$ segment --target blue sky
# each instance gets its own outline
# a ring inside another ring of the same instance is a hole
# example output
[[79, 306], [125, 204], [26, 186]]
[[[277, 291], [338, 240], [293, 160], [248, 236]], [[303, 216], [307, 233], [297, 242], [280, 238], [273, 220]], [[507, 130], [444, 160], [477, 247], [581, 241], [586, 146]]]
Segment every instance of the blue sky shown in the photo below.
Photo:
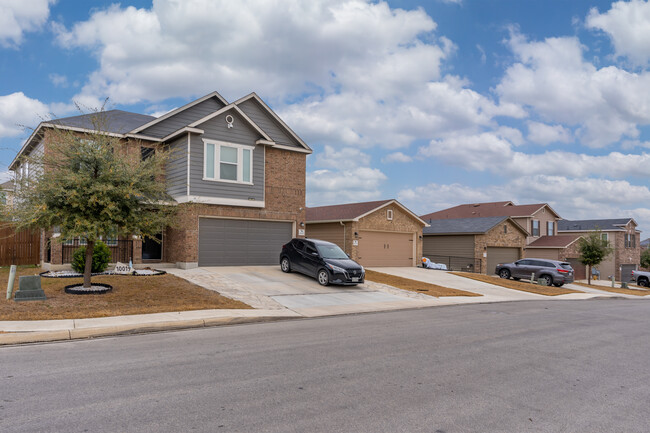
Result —
[[216, 0], [96, 1], [0, 0], [0, 172], [4, 171], [29, 133], [17, 125], [36, 126], [41, 118], [77, 115], [74, 103], [96, 108], [108, 97], [108, 107], [159, 115], [216, 89], [230, 101], [255, 91], [315, 150], [307, 164], [308, 206], [394, 198], [421, 214], [468, 202], [512, 200], [519, 204], [546, 202], [567, 219], [635, 217], [642, 230], [650, 227], [650, 5], [647, 1], [547, 0], [396, 0], [384, 2], [355, 0], [302, 1], [294, 0]]

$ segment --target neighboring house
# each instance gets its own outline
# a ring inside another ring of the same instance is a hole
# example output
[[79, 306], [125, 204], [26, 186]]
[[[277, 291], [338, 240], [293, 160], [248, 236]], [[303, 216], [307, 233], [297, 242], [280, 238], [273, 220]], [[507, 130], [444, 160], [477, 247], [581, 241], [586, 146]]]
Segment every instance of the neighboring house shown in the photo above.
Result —
[[[173, 153], [164, 172], [170, 194], [179, 208], [175, 223], [163, 229], [158, 237], [162, 242], [121, 239], [111, 243], [125, 251], [134, 263], [173, 263], [182, 268], [227, 265], [276, 265], [282, 244], [298, 234], [298, 227], [304, 224], [306, 156], [313, 151], [254, 93], [230, 103], [214, 92], [157, 118], [118, 110], [106, 111], [105, 131], [121, 139], [135, 157], [145, 158], [152, 152], [164, 147]], [[21, 163], [21, 156], [46, 149], [53, 126], [83, 133], [93, 130], [92, 115], [80, 115], [40, 124], [26, 142], [9, 168], [19, 175], [28, 175], [29, 167]], [[66, 243], [50, 241], [58, 234], [47, 231], [43, 243], [42, 261], [51, 265], [61, 265], [67, 258]]]
[[415, 266], [420, 263], [422, 255], [422, 229], [427, 224], [395, 199], [378, 201], [306, 208], [306, 237], [325, 240], [337, 244], [354, 260], [365, 266]]
[[630, 280], [632, 271], [638, 268], [640, 261], [640, 231], [636, 229], [637, 224], [633, 218], [621, 218], [617, 219], [577, 220], [562, 220], [558, 222], [558, 234], [582, 235], [595, 230], [601, 230], [603, 239], [608, 241], [610, 245], [614, 250], [597, 268], [600, 272], [602, 279], [614, 275], [616, 280], [626, 282]]
[[552, 236], [557, 234], [557, 221], [562, 218], [546, 203], [522, 205], [516, 205], [511, 201], [504, 201], [500, 202], [494, 202], [467, 204], [458, 205], [454, 207], [420, 216], [424, 220], [428, 222], [435, 220], [486, 217], [506, 216], [511, 218], [528, 232], [526, 243], [528, 244], [543, 236]]
[[640, 242], [640, 245], [641, 249], [650, 249], [650, 238], [649, 238]]
[[508, 216], [492, 216], [490, 217], [480, 217], [445, 219], [432, 219], [423, 231], [424, 240], [423, 251], [423, 256], [429, 258], [433, 262], [446, 264], [449, 269], [469, 271], [486, 274], [493, 274], [497, 264], [512, 262], [521, 258], [528, 233], [512, 218]]
[[0, 204], [9, 206], [10, 208], [13, 204], [14, 192], [14, 180], [10, 180], [1, 184], [0, 185]]
[[586, 279], [586, 266], [579, 262], [580, 253], [578, 240], [583, 236], [577, 234], [569, 235], [560, 234], [556, 236], [544, 236], [526, 246], [525, 253], [525, 258], [540, 258], [564, 261], [570, 263], [574, 271], [574, 279]]

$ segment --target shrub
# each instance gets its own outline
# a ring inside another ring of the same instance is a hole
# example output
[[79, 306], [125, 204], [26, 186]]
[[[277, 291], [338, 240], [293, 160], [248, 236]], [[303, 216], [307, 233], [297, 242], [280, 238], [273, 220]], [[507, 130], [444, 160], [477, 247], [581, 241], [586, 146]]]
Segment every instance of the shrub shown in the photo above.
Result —
[[[97, 241], [94, 246], [91, 270], [92, 273], [97, 273], [105, 271], [111, 258], [111, 253], [109, 247], [101, 241]], [[80, 246], [73, 254], [72, 266], [73, 270], [80, 273], [84, 273], [85, 263], [85, 258], [86, 246]]]

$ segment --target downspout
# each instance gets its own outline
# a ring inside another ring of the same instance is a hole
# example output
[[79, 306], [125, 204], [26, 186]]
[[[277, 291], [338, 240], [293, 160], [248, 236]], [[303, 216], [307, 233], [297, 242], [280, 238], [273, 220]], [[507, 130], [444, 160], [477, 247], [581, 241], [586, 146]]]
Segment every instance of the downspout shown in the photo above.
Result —
[[187, 161], [187, 178], [186, 189], [187, 189], [186, 193], [189, 201], [190, 191], [190, 153], [191, 139], [191, 135], [189, 131], [188, 132], [187, 151], [186, 155]]
[[343, 227], [344, 243], [344, 249], [345, 249], [347, 245], [346, 244], [346, 236], [345, 223], [344, 225], [343, 221], [340, 221], [341, 226]]

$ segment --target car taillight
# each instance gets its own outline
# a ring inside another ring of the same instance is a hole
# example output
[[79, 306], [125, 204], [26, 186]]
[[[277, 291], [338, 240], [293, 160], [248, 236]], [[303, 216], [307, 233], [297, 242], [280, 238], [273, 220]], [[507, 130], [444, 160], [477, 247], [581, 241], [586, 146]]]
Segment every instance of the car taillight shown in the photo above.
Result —
[[557, 271], [561, 273], [569, 273], [569, 271], [567, 270], [558, 268]]

